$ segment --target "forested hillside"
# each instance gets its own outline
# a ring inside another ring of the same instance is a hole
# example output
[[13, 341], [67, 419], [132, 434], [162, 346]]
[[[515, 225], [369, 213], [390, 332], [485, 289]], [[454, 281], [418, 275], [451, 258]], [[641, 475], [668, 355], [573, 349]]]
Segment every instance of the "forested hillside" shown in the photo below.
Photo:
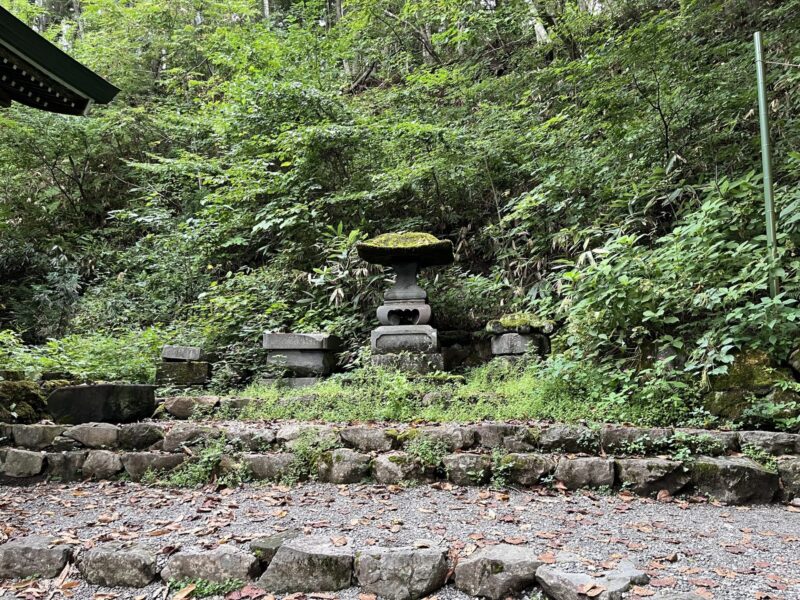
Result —
[[[382, 272], [358, 260], [354, 243], [378, 233], [417, 230], [454, 241], [456, 265], [425, 273], [439, 329], [481, 329], [489, 318], [515, 311], [532, 312], [557, 322], [552, 356], [536, 377], [554, 379], [549, 394], [571, 385], [581, 401], [649, 402], [665, 413], [687, 413], [713, 373], [723, 373], [738, 352], [763, 349], [780, 364], [797, 345], [800, 281], [800, 1], [587, 0], [460, 2], [449, 0], [346, 0], [342, 2], [246, 0], [79, 0], [36, 3], [2, 0], [4, 6], [123, 90], [114, 102], [84, 118], [57, 117], [16, 106], [0, 112], [0, 358], [24, 364], [34, 361], [101, 379], [148, 380], [162, 342], [194, 343], [220, 353], [214, 381], [219, 388], [242, 387], [264, 368], [258, 338], [264, 329], [338, 332], [348, 343], [344, 367], [357, 367], [386, 281]], [[768, 292], [752, 33], [765, 32], [769, 74], [782, 290], [773, 300]]]

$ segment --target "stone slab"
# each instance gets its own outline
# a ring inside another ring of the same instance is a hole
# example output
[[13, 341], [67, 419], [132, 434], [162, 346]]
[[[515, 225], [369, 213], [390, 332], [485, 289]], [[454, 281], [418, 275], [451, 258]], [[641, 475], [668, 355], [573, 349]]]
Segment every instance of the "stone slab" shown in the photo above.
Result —
[[162, 348], [161, 359], [167, 361], [202, 361], [206, 359], [206, 353], [199, 347], [171, 345], [166, 345]]
[[334, 352], [338, 351], [341, 346], [341, 340], [337, 336], [326, 333], [286, 333], [264, 332], [262, 342], [262, 348], [269, 350], [322, 350]]
[[64, 424], [77, 424], [93, 422], [126, 423], [142, 420], [150, 417], [155, 409], [155, 385], [121, 384], [100, 384], [96, 385], [66, 386], [53, 391], [47, 399], [48, 410], [56, 422]]
[[437, 353], [439, 350], [438, 331], [429, 325], [399, 325], [397, 326], [382, 326], [373, 330], [371, 334], [371, 346], [373, 354], [394, 354], [407, 352], [424, 353]]

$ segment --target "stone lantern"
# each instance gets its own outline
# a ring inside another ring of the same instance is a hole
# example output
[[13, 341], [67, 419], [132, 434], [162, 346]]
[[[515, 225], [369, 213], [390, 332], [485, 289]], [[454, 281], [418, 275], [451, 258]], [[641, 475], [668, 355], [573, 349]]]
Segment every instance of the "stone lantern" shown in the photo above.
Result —
[[418, 285], [417, 276], [421, 268], [451, 264], [454, 260], [452, 243], [448, 240], [440, 240], [427, 233], [412, 232], [395, 234], [384, 234], [356, 245], [359, 255], [366, 262], [390, 267], [396, 275], [395, 284], [384, 293], [384, 303], [376, 310], [380, 326], [371, 333], [372, 363], [377, 366], [383, 366], [424, 373], [443, 369], [443, 360], [440, 349], [437, 331], [429, 324], [432, 316], [431, 308], [427, 301], [427, 292]]

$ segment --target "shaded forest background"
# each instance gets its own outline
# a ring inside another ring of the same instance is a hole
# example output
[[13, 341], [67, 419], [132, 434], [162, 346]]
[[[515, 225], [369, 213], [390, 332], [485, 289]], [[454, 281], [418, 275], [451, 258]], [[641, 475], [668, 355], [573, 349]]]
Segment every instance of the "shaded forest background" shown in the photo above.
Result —
[[[357, 367], [386, 276], [358, 261], [353, 245], [363, 237], [389, 231], [423, 230], [455, 242], [457, 264], [426, 274], [439, 328], [478, 330], [493, 316], [514, 311], [533, 311], [558, 323], [553, 360], [627, 374], [640, 390], [644, 374], [654, 398], [690, 396], [743, 350], [762, 349], [781, 362], [797, 344], [800, 284], [800, 67], [800, 19], [800, 1], [567, 0], [476, 2], [445, 0], [346, 0], [342, 3], [238, 0], [76, 0], [39, 3], [2, 0], [3, 5], [123, 90], [115, 101], [83, 118], [63, 118], [16, 107], [0, 113], [0, 354], [34, 353], [99, 378], [147, 379], [160, 343], [198, 343], [219, 352], [216, 386], [242, 386], [263, 368], [258, 336], [265, 329], [338, 332], [349, 342], [345, 366]], [[782, 294], [768, 297], [752, 32], [764, 30], [770, 64], [769, 77], [777, 188]], [[674, 357], [653, 365], [651, 356]]]

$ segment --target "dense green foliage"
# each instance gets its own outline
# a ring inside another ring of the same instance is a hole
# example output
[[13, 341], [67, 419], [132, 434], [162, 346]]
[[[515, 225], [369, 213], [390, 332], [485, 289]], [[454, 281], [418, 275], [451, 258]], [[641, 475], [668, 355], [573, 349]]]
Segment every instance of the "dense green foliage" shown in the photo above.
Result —
[[[566, 369], [570, 378], [595, 367], [605, 380], [607, 402], [689, 403], [707, 374], [723, 371], [738, 350], [758, 346], [783, 361], [797, 337], [800, 222], [800, 68], [769, 66], [783, 292], [769, 300], [755, 100], [752, 31], [764, 30], [770, 61], [800, 64], [800, 0], [611, 0], [597, 13], [574, 1], [351, 0], [272, 3], [270, 16], [253, 0], [80, 0], [80, 14], [50, 12], [44, 33], [123, 89], [117, 100], [86, 118], [64, 118], [13, 107], [0, 115], [0, 327], [17, 331], [25, 342], [69, 347], [131, 339], [152, 326], [162, 339], [200, 343], [221, 352], [218, 386], [242, 386], [263, 367], [257, 339], [263, 328], [336, 331], [349, 342], [344, 362], [357, 367], [385, 276], [357, 260], [355, 243], [382, 232], [421, 230], [454, 241], [456, 265], [428, 272], [426, 285], [441, 328], [482, 328], [488, 319], [513, 311], [530, 311], [558, 323], [553, 370]], [[82, 372], [103, 376], [142, 378], [142, 368], [120, 369], [106, 352]], [[18, 16], [32, 23], [43, 11], [24, 0], [2, 0]], [[672, 348], [675, 370], [650, 358]]]

